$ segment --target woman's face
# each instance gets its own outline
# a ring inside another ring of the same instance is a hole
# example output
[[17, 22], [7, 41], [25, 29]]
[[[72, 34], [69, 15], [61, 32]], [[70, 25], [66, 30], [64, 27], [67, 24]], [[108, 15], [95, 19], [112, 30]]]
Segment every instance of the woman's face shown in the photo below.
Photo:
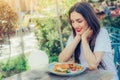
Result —
[[78, 13], [74, 11], [74, 12], [71, 13], [70, 16], [71, 23], [76, 33], [77, 34], [82, 35], [83, 33], [84, 32], [85, 32], [88, 27], [88, 24], [84, 17], [79, 13]]

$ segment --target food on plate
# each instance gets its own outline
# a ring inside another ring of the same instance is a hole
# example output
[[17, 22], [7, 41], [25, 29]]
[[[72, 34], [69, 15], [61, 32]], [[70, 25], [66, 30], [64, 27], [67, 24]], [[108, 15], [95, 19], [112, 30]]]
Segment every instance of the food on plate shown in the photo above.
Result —
[[83, 69], [83, 67], [74, 63], [57, 63], [53, 66], [55, 67], [53, 68], [55, 72], [68, 73], [79, 71]]

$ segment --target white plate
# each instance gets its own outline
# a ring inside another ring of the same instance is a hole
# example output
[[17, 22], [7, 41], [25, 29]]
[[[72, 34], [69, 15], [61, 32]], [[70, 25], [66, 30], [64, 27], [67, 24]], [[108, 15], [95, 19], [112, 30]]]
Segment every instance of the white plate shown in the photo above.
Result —
[[48, 72], [58, 75], [62, 76], [66, 76], [77, 75], [85, 71], [87, 68], [80, 64], [75, 64], [78, 66], [82, 66], [83, 68], [84, 69], [80, 70], [68, 73], [62, 73], [54, 71], [54, 65], [58, 62], [53, 63], [49, 64], [48, 68]]

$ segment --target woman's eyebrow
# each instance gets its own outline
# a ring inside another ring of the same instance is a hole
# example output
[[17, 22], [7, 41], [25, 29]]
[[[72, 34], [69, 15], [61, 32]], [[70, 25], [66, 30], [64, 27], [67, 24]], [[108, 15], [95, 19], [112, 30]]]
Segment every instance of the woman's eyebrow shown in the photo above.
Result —
[[74, 20], [72, 18], [71, 21], [82, 21], [84, 19], [78, 18]]

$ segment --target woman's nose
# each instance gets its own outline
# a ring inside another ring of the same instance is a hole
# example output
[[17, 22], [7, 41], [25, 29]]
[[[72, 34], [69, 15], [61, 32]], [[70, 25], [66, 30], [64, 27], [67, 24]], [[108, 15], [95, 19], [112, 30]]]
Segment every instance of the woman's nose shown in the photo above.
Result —
[[74, 27], [76, 28], [80, 26], [79, 25], [78, 23], [74, 23], [73, 26]]

